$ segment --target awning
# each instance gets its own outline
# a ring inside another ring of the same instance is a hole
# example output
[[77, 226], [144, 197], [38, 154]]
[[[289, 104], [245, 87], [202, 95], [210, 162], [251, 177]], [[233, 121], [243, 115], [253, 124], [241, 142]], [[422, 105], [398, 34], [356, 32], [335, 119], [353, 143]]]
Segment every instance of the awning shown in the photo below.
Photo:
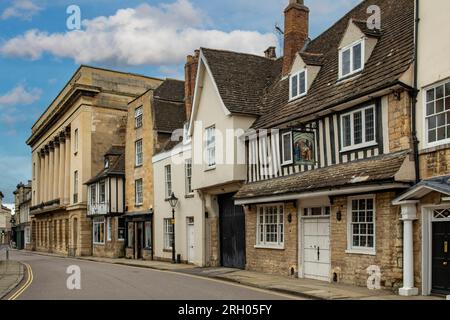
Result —
[[393, 201], [393, 205], [398, 205], [402, 202], [409, 201], [417, 201], [432, 192], [437, 192], [445, 195], [450, 197], [450, 176], [444, 176], [442, 177], [434, 178], [422, 181], [411, 188]]
[[261, 181], [244, 185], [235, 196], [235, 204], [243, 204], [256, 203], [264, 201], [270, 202], [271, 200], [275, 201], [302, 198], [304, 194], [313, 196], [322, 193], [331, 195], [336, 194], [349, 194], [356, 192], [370, 192], [380, 189], [388, 189], [389, 185], [396, 188], [409, 188], [415, 179], [414, 174], [414, 164], [407, 151], [403, 151], [348, 163], [336, 165], [283, 177]]

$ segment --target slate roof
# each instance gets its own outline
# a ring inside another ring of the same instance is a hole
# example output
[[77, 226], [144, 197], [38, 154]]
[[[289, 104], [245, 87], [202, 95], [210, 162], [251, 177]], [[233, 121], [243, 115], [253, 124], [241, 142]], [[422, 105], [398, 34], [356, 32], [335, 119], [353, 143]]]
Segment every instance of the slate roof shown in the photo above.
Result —
[[394, 202], [400, 202], [410, 200], [419, 200], [428, 194], [434, 191], [450, 196], [450, 176], [441, 176], [420, 181], [420, 182], [408, 190], [395, 199]]
[[[276, 127], [312, 114], [328, 109], [345, 102], [397, 84], [400, 77], [410, 66], [413, 60], [414, 40], [414, 0], [365, 0], [346, 15], [329, 29], [308, 44], [301, 56], [306, 56], [310, 53], [315, 54], [323, 54], [322, 67], [306, 96], [302, 99], [289, 102], [289, 79], [278, 76], [278, 80], [270, 87], [267, 94], [259, 100], [259, 105], [254, 107], [262, 116], [252, 125], [255, 129]], [[363, 71], [358, 75], [344, 81], [338, 81], [338, 48], [341, 40], [347, 28], [350, 19], [356, 19], [356, 24], [364, 33], [377, 37], [377, 44]], [[361, 22], [368, 17], [366, 11], [367, 5], [377, 4], [381, 9], [382, 15], [382, 34], [373, 34]], [[234, 63], [232, 68], [237, 68]], [[222, 70], [227, 70], [225, 65]]]
[[185, 82], [171, 79], [167, 79], [154, 91], [152, 107], [153, 108], [154, 130], [161, 132], [171, 133], [177, 129], [182, 129], [186, 119], [186, 114], [184, 104], [184, 83]]
[[336, 165], [292, 175], [248, 184], [244, 185], [235, 196], [236, 199], [245, 199], [268, 196], [274, 196], [284, 194], [293, 194], [316, 191], [334, 189], [341, 187], [352, 187], [383, 182], [394, 182], [395, 176], [399, 171], [408, 155], [408, 152], [404, 151], [380, 156], [369, 159], [352, 162], [345, 164]]
[[217, 50], [202, 48], [202, 52], [212, 73], [222, 99], [228, 110], [232, 113], [257, 115], [261, 114], [259, 103], [261, 97], [277, 78], [281, 72], [282, 64], [282, 59], [275, 60], [259, 56], [254, 55], [221, 50]]
[[105, 156], [115, 156], [116, 158], [110, 163], [108, 168], [104, 168], [101, 172], [84, 184], [89, 185], [95, 183], [109, 176], [120, 175], [125, 175], [125, 147], [121, 146], [114, 146], [109, 149]]

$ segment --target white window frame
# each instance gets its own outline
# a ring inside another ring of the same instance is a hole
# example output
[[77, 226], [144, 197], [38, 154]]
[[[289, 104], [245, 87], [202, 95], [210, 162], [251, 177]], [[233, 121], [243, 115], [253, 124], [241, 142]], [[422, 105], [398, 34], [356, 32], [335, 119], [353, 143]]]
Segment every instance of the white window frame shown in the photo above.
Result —
[[[93, 235], [92, 233], [93, 244], [98, 245], [104, 245], [105, 243], [105, 220], [102, 216], [102, 218], [97, 218], [93, 220]], [[103, 225], [103, 239], [101, 239], [98, 242], [95, 236], [96, 232], [96, 227], [99, 225]]]
[[[98, 193], [98, 202], [99, 204], [103, 204], [107, 203], [107, 192], [106, 181], [104, 180], [99, 182]], [[103, 199], [102, 198], [102, 185], [104, 186], [104, 190]]]
[[165, 191], [166, 199], [169, 199], [171, 196], [173, 191], [172, 180], [172, 167], [171, 165], [167, 165], [164, 167], [165, 185]]
[[[446, 105], [445, 107], [447, 93], [445, 89], [445, 84], [450, 82], [450, 77], [444, 80], [429, 86], [423, 88], [422, 100], [423, 110], [423, 123], [424, 133], [423, 133], [425, 144], [424, 142], [425, 148], [430, 148], [447, 144], [450, 144], [450, 138], [437, 141], [433, 142], [429, 142], [429, 127], [427, 119], [432, 116], [427, 116], [427, 91], [434, 89], [434, 90], [438, 87], [444, 85], [444, 113], [449, 112], [448, 109], [446, 112]], [[436, 102], [436, 98], [435, 96], [434, 102]], [[436, 113], [433, 114], [436, 115]]]
[[91, 185], [89, 189], [89, 202], [91, 206], [95, 206], [97, 203], [97, 185], [96, 183], [92, 185]]
[[206, 149], [205, 147], [207, 158], [206, 156], [207, 162], [207, 169], [211, 169], [216, 167], [216, 129], [215, 125], [214, 125], [205, 129], [206, 142]]
[[140, 139], [135, 142], [135, 166], [138, 167], [143, 165], [143, 141], [144, 140]]
[[[146, 221], [144, 224], [144, 248], [147, 249], [151, 249], [152, 247], [152, 228], [151, 221]], [[147, 239], [150, 243], [150, 245], [147, 245]], [[150, 233], [150, 235], [148, 235], [147, 231], [151, 232]]]
[[[365, 38], [358, 40], [343, 48], [339, 50], [339, 79], [346, 78], [354, 74], [359, 72], [364, 69], [365, 63]], [[359, 44], [361, 44], [361, 67], [358, 69], [353, 69], [353, 48]], [[350, 71], [349, 73], [344, 75], [343, 72], [343, 53], [347, 51], [348, 50], [350, 50]]]
[[163, 234], [164, 240], [163, 238], [164, 246], [164, 250], [172, 250], [172, 246], [171, 244], [173, 237], [173, 230], [174, 226], [171, 218], [165, 218], [163, 221], [163, 226], [164, 236]]
[[[303, 69], [291, 75], [289, 79], [289, 100], [291, 101], [307, 95], [308, 89], [308, 82], [307, 69]], [[301, 86], [300, 85], [300, 76], [303, 72], [305, 76], [305, 84], [304, 82], [305, 91], [303, 92], [300, 91]], [[297, 95], [293, 96], [292, 87], [293, 78], [297, 77]]]
[[[341, 115], [340, 118], [340, 126], [341, 148], [341, 152], [346, 152], [359, 149], [370, 147], [378, 145], [377, 138], [377, 113], [376, 106], [377, 105], [374, 104], [361, 108], [356, 109]], [[366, 141], [366, 110], [373, 109], [374, 119], [374, 141]], [[354, 114], [360, 112], [361, 112], [362, 116], [362, 140], [363, 142], [359, 144], [355, 144], [354, 127]], [[344, 127], [344, 118], [350, 115], [350, 127], [351, 145], [346, 147], [344, 145], [344, 134], [345, 136]]]
[[[135, 205], [138, 206], [142, 206], [143, 204], [143, 179], [136, 179], [135, 182]], [[140, 191], [138, 187], [138, 186], [140, 185]]]
[[112, 219], [111, 217], [107, 217], [106, 222], [107, 222], [106, 229], [106, 233], [107, 241], [110, 242], [112, 241]]
[[135, 109], [135, 129], [141, 128], [143, 125], [143, 107], [141, 106]]
[[187, 159], [185, 162], [185, 191], [186, 195], [191, 195], [193, 194], [192, 185], [192, 159]]
[[[256, 234], [256, 243], [255, 248], [280, 249], [284, 249], [285, 233], [286, 235], [285, 228], [285, 222], [286, 218], [285, 215], [285, 208], [283, 203], [277, 203], [279, 204], [262, 205], [258, 205], [256, 215], [257, 215]], [[277, 208], [277, 222], [275, 223], [277, 226], [277, 236], [278, 242], [267, 242], [266, 239], [266, 221], [265, 223], [266, 218], [267, 208], [273, 208], [271, 209]], [[261, 225], [263, 226], [263, 241], [259, 240], [261, 235], [260, 230]], [[264, 220], [261, 224], [260, 218], [260, 210], [263, 209], [263, 218]], [[282, 221], [280, 224], [280, 208], [282, 211]], [[283, 241], [280, 241], [281, 234], [283, 238]], [[280, 227], [284, 230], [281, 233]]]
[[[348, 197], [347, 210], [347, 248], [346, 253], [353, 254], [372, 255], [376, 255], [376, 232], [377, 230], [376, 225], [377, 221], [376, 206], [376, 196], [373, 194], [369, 195], [357, 196], [352, 197]], [[374, 200], [373, 201], [373, 247], [359, 247], [353, 246], [353, 231], [352, 210], [352, 200], [367, 200], [371, 199]]]
[[[281, 136], [281, 146], [282, 152], [281, 156], [282, 160], [282, 165], [288, 165], [293, 164], [293, 154], [292, 135], [292, 131], [284, 133]], [[287, 160], [284, 158], [285, 154], [285, 150], [284, 137], [286, 136], [290, 136], [290, 146], [291, 150], [290, 155], [291, 159], [289, 160]]]

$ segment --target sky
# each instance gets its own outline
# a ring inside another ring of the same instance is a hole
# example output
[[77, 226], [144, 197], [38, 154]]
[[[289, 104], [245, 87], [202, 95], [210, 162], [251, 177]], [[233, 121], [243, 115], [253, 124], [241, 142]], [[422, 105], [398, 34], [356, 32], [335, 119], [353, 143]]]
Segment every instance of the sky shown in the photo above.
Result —
[[[183, 78], [183, 67], [186, 56], [199, 47], [223, 49], [260, 54], [269, 46], [275, 45], [280, 49], [281, 39], [275, 31], [275, 26], [283, 27], [283, 11], [289, 0], [94, 0], [0, 0], [0, 189], [5, 195], [4, 203], [13, 203], [12, 193], [19, 182], [26, 182], [31, 176], [31, 151], [25, 142], [30, 135], [32, 126], [71, 77], [80, 64], [84, 64], [164, 78]], [[310, 37], [315, 38], [362, 0], [305, 0], [305, 4], [310, 8]], [[76, 5], [80, 10], [81, 24], [79, 30], [72, 30], [73, 23], [71, 5]]]

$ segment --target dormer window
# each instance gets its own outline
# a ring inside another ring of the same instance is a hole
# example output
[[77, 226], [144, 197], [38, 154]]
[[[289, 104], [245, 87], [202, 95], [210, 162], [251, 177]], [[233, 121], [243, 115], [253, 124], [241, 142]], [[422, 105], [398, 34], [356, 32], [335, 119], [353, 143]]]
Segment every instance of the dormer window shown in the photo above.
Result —
[[364, 40], [360, 40], [344, 48], [339, 51], [339, 78], [343, 78], [358, 72], [362, 70], [364, 66]]
[[104, 160], [104, 168], [107, 169], [109, 168], [109, 160], [110, 159], [106, 158]]
[[302, 70], [290, 76], [290, 100], [293, 100], [303, 96], [306, 95], [307, 91], [307, 72], [306, 70]]

